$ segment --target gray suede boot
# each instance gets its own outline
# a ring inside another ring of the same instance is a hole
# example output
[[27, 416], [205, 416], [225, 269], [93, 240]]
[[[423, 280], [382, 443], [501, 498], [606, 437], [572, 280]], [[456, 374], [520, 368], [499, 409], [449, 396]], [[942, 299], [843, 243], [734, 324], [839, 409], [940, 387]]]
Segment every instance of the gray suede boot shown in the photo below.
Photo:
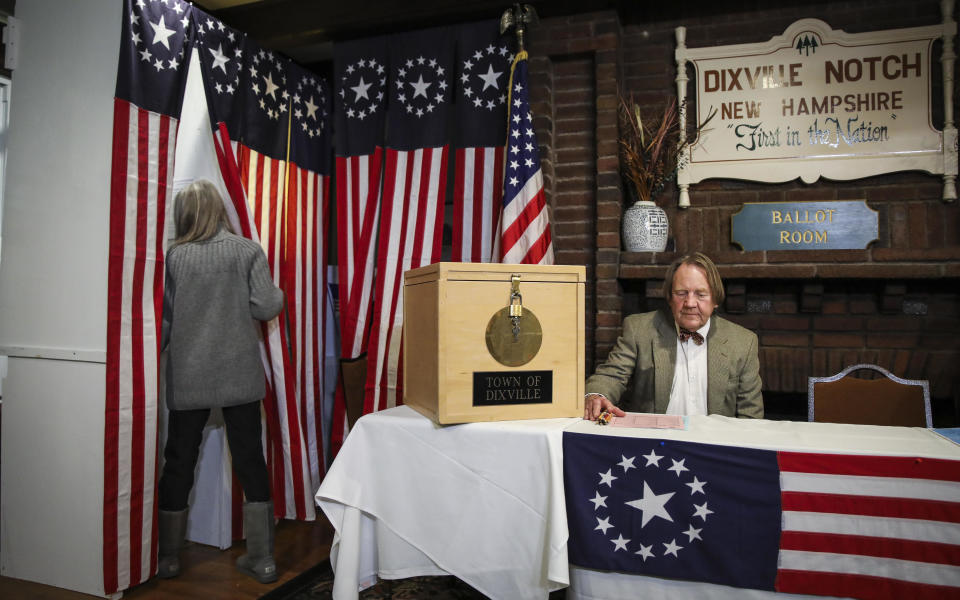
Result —
[[239, 557], [236, 563], [237, 568], [242, 572], [249, 575], [261, 583], [270, 583], [276, 581], [278, 577], [276, 565], [273, 557], [274, 541], [274, 526], [273, 504], [270, 500], [266, 502], [249, 502], [244, 504], [243, 509], [244, 530], [246, 535], [246, 543], [247, 553]]
[[179, 511], [158, 510], [158, 578], [170, 578], [175, 577], [180, 574], [179, 552], [183, 544], [187, 523], [187, 509]]

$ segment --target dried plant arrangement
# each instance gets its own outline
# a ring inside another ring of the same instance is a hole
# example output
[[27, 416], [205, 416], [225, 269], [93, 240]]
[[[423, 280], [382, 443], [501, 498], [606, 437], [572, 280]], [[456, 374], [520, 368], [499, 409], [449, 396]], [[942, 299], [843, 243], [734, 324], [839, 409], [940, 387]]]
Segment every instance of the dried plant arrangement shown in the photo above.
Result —
[[[620, 151], [621, 173], [632, 184], [638, 201], [654, 201], [666, 185], [673, 180], [688, 158], [690, 140], [695, 141], [716, 114], [716, 109], [712, 110], [684, 141], [680, 141], [680, 116], [685, 104], [678, 105], [676, 98], [671, 98], [658, 116], [655, 111], [642, 111], [632, 96], [628, 99], [620, 92], [619, 97], [618, 115], [620, 123]], [[646, 112], [647, 118], [643, 118], [642, 112]]]

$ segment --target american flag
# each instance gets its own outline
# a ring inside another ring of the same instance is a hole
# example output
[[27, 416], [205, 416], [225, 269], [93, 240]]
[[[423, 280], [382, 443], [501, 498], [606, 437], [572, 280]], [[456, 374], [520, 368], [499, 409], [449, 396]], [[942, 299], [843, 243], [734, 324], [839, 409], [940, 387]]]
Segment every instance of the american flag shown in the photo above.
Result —
[[106, 389], [104, 447], [103, 571], [104, 593], [111, 594], [145, 581], [156, 571], [156, 509], [159, 327], [162, 308], [166, 214], [172, 195], [174, 153], [186, 79], [186, 59], [193, 45], [191, 24], [193, 9], [189, 3], [174, 0], [152, 2], [124, 0], [121, 41], [114, 108], [109, 241]]
[[511, 68], [506, 163], [502, 209], [497, 229], [498, 235], [495, 241], [494, 254], [503, 263], [534, 264], [554, 264], [554, 257], [547, 205], [545, 199], [540, 159], [529, 102], [527, 52], [522, 50], [516, 57]]
[[[270, 471], [276, 516], [312, 520], [316, 514], [311, 497], [321, 475], [323, 460], [318, 436], [321, 395], [316, 394], [322, 374], [317, 328], [322, 328], [321, 298], [316, 291], [324, 276], [319, 240], [324, 235], [323, 200], [328, 186], [325, 146], [329, 146], [325, 84], [288, 61], [262, 48], [244, 35], [197, 10], [198, 49], [219, 163], [240, 232], [263, 245], [275, 283], [285, 291], [288, 311], [263, 326], [263, 360], [269, 386], [264, 404], [267, 464]], [[239, 525], [240, 489], [234, 485], [234, 529]]]
[[570, 535], [570, 562], [584, 567], [790, 593], [881, 599], [958, 597], [960, 587], [960, 462], [930, 458], [782, 452], [664, 440], [568, 433], [564, 434], [564, 479]]
[[451, 259], [455, 262], [490, 262], [492, 258], [493, 240], [503, 193], [503, 175], [506, 135], [507, 103], [509, 70], [514, 58], [506, 38], [499, 35], [499, 21], [486, 21], [460, 26], [457, 33], [457, 78], [455, 152]]
[[390, 37], [391, 60], [386, 94], [388, 98], [386, 149], [375, 286], [364, 399], [364, 414], [402, 404], [401, 374], [402, 288], [404, 271], [440, 260], [442, 244], [442, 228], [446, 187], [448, 152], [448, 122], [453, 93], [453, 29], [438, 28], [409, 34], [401, 34]]
[[[336, 178], [338, 283], [342, 359], [349, 361], [357, 360], [366, 352], [369, 330], [369, 318], [373, 297], [373, 283], [375, 252], [380, 214], [384, 127], [387, 97], [388, 58], [387, 37], [337, 44], [334, 48], [336, 148]], [[337, 387], [331, 434], [331, 454], [335, 455], [348, 429], [343, 381], [339, 380]]]

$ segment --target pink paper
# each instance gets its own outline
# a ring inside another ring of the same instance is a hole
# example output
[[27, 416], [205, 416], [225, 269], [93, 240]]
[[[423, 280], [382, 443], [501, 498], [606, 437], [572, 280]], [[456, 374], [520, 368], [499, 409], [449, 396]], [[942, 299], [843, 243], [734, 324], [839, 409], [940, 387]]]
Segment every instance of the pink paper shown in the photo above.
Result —
[[669, 415], [642, 413], [628, 413], [623, 417], [618, 417], [614, 416], [608, 425], [612, 427], [645, 428], [670, 429], [684, 429], [684, 420], [682, 415]]

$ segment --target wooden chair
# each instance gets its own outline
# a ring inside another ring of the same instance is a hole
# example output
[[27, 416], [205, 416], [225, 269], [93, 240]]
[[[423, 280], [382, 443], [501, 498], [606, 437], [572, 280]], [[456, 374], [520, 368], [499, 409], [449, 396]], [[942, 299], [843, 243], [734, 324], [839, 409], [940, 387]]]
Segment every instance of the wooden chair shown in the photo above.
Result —
[[[878, 366], [869, 364], [858, 364], [847, 367], [837, 374], [827, 377], [808, 377], [808, 421], [857, 424], [932, 427], [932, 421], [928, 380], [905, 380]], [[885, 376], [869, 380], [846, 376], [854, 371], [864, 369], [874, 370]]]

